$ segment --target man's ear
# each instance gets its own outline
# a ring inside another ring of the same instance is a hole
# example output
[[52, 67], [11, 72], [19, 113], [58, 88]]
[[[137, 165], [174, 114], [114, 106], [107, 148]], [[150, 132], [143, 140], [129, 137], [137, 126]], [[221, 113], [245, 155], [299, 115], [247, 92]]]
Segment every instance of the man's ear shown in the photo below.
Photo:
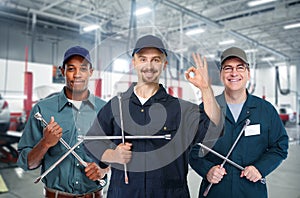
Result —
[[165, 70], [167, 66], [168, 62], [169, 61], [165, 61], [163, 68], [163, 70]]
[[251, 73], [249, 69], [248, 71], [248, 80], [252, 79], [251, 78]]
[[134, 56], [131, 61], [131, 63], [133, 67], [134, 69], [135, 67], [135, 63]]
[[90, 78], [92, 76], [94, 69], [92, 67], [88, 70], [90, 70]]
[[65, 77], [65, 70], [61, 65], [59, 68], [62, 75], [63, 76]]

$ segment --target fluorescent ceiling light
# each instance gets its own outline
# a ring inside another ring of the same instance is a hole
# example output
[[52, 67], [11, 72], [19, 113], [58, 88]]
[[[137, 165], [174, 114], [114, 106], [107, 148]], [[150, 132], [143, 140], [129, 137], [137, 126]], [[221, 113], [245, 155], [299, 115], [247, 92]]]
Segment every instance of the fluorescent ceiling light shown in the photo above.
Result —
[[208, 54], [203, 56], [209, 59], [215, 59], [216, 57], [216, 55], [214, 54]]
[[92, 24], [94, 25], [90, 25], [83, 28], [84, 33], [85, 32], [89, 32], [100, 28], [100, 26], [96, 24]]
[[266, 61], [266, 62], [270, 61], [274, 61], [275, 59], [275, 57], [271, 56], [267, 57], [261, 58], [262, 61]]
[[277, 0], [254, 0], [256, 1], [252, 1], [248, 2], [248, 6], [251, 7], [252, 7], [264, 4], [276, 1]]
[[286, 25], [285, 24], [284, 29], [286, 29], [299, 28], [300, 27], [300, 23], [297, 23], [293, 24]]
[[185, 52], [188, 51], [188, 47], [184, 47], [186, 48], [182, 48], [174, 50], [175, 53]]
[[203, 33], [205, 30], [201, 28], [196, 28], [198, 29], [193, 29], [186, 32], [185, 34], [189, 36], [197, 34]]
[[280, 66], [287, 66], [287, 63], [285, 62], [278, 62], [273, 65]]
[[148, 13], [152, 11], [149, 7], [145, 7], [141, 8], [137, 10], [136, 9], [135, 15], [137, 16], [142, 15]]
[[232, 40], [227, 40], [219, 42], [219, 45], [226, 45], [235, 43], [235, 40], [231, 39]]
[[247, 53], [253, 53], [258, 51], [258, 49], [249, 49], [244, 51]]

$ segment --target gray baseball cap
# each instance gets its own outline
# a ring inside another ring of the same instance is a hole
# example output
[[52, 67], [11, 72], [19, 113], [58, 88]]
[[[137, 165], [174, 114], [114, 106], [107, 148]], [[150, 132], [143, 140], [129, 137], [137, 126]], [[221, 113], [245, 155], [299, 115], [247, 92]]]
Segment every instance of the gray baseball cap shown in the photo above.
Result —
[[225, 60], [230, 57], [236, 57], [240, 59], [244, 62], [249, 65], [247, 57], [245, 51], [237, 47], [231, 47], [223, 51], [222, 55], [221, 56], [221, 66]]
[[132, 56], [134, 56], [134, 54], [139, 52], [141, 49], [150, 47], [152, 48], [156, 48], [158, 49], [167, 56], [166, 50], [164, 45], [161, 39], [155, 36], [151, 35], [147, 35], [138, 39], [136, 43], [135, 47], [133, 51]]

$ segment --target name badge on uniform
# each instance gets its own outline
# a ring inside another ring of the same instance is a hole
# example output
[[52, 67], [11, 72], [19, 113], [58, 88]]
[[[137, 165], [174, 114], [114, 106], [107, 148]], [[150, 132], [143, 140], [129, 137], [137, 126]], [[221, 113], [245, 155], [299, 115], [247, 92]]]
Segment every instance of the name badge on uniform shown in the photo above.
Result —
[[246, 127], [245, 132], [245, 136], [247, 136], [260, 135], [260, 124], [256, 124], [254, 125], [250, 125]]

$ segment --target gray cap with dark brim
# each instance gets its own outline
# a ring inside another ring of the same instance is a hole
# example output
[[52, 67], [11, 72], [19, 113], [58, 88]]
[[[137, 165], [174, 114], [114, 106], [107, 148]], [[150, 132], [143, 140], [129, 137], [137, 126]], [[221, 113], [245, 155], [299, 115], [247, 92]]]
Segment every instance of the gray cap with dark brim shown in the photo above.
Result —
[[144, 48], [156, 48], [158, 49], [167, 56], [167, 53], [164, 45], [161, 39], [155, 36], [151, 35], [147, 35], [138, 39], [136, 43], [135, 47], [132, 53], [132, 55], [133, 57], [135, 53], [140, 53], [138, 52]]
[[221, 65], [222, 65], [224, 61], [230, 57], [236, 57], [240, 59], [247, 64], [249, 64], [248, 61], [245, 51], [237, 47], [231, 47], [223, 51], [223, 52], [221, 56]]

